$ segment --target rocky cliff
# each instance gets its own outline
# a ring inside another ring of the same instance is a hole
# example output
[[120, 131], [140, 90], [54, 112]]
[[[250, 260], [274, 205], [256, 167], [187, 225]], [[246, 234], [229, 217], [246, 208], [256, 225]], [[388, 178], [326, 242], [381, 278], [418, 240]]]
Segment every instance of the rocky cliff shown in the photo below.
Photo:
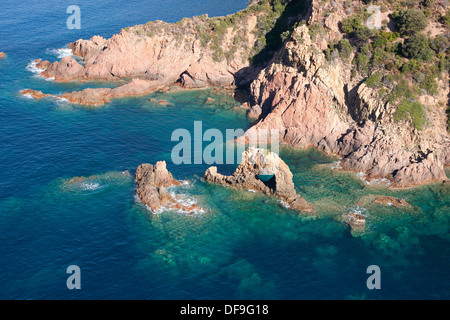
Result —
[[[395, 187], [405, 187], [433, 181], [447, 180], [443, 166], [449, 165], [450, 147], [450, 138], [446, 128], [445, 109], [439, 106], [438, 98], [448, 96], [448, 75], [444, 74], [444, 78], [435, 97], [425, 94], [420, 97], [421, 101], [427, 101], [426, 109], [427, 125], [419, 130], [406, 121], [395, 121], [398, 107], [383, 100], [378, 91], [368, 86], [364, 80], [364, 75], [352, 72], [352, 65], [338, 58], [326, 60], [325, 43], [336, 41], [343, 36], [338, 27], [343, 17], [348, 16], [343, 10], [343, 1], [336, 1], [332, 4], [322, 1], [313, 1], [309, 18], [309, 26], [305, 24], [296, 28], [291, 37], [270, 63], [251, 85], [251, 101], [261, 109], [258, 123], [246, 133], [249, 137], [260, 129], [279, 129], [281, 140], [295, 147], [301, 148], [314, 147], [343, 157], [343, 169], [366, 173], [368, 179], [383, 178], [391, 179]], [[319, 21], [322, 28], [322, 41], [312, 37], [311, 27]], [[325, 6], [334, 6], [333, 11], [324, 17]]]

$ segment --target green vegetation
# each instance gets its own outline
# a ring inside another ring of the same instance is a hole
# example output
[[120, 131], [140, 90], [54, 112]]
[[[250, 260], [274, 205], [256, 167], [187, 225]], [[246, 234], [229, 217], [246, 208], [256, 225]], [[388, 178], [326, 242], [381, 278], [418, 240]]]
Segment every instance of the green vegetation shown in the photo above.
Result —
[[403, 99], [399, 105], [394, 115], [394, 120], [396, 123], [401, 121], [405, 121], [410, 122], [413, 127], [420, 131], [423, 129], [427, 122], [425, 109], [423, 105], [415, 101], [411, 102], [407, 99]]
[[[436, 95], [439, 89], [438, 80], [443, 78], [450, 68], [450, 30], [432, 37], [424, 33], [430, 21], [442, 23], [449, 28], [450, 24], [449, 10], [442, 16], [436, 14], [436, 2], [432, 0], [400, 0], [390, 1], [380, 0], [375, 2], [369, 1], [364, 1], [364, 5], [354, 14], [343, 19], [339, 26], [345, 38], [337, 44], [330, 43], [324, 52], [326, 59], [330, 61], [336, 58], [335, 51], [339, 52], [339, 56], [344, 62], [348, 62], [348, 57], [354, 56], [352, 63], [353, 69], [351, 75], [360, 81], [362, 77], [366, 77], [365, 84], [369, 87], [377, 90], [382, 100], [398, 107], [393, 119], [397, 122], [404, 120], [419, 130], [423, 129], [426, 123], [426, 110], [418, 101], [418, 97], [425, 94]], [[369, 4], [381, 5], [383, 13], [388, 10], [395, 11], [389, 16], [394, 25], [394, 29], [388, 29], [389, 21], [384, 21], [380, 30], [366, 28], [367, 18], [366, 9]], [[317, 35], [321, 25], [317, 25], [312, 33]], [[450, 117], [449, 106], [446, 110]]]
[[450, 133], [450, 105], [447, 105], [446, 113], [447, 115], [447, 129]]
[[378, 87], [382, 86], [381, 85], [382, 74], [378, 73], [375, 73], [371, 75], [366, 79], [365, 84], [369, 87], [373, 88]]
[[257, 28], [255, 33], [257, 40], [257, 45], [252, 49], [250, 61], [254, 64], [261, 64], [267, 62], [282, 45], [284, 40], [289, 37], [296, 26], [294, 17], [296, 17], [306, 9], [305, 4], [306, 1], [292, 0], [262, 0], [258, 3], [261, 8], [265, 8], [264, 12], [268, 13], [258, 15]]
[[420, 60], [423, 61], [430, 61], [434, 54], [429, 45], [427, 36], [420, 34], [416, 34], [411, 37], [405, 40], [404, 54], [407, 58]]
[[353, 48], [350, 43], [348, 39], [343, 39], [341, 40], [340, 40], [337, 46], [337, 49], [338, 47], [340, 57], [345, 60], [348, 60], [351, 54], [352, 54]]
[[394, 15], [398, 27], [402, 35], [406, 36], [421, 32], [428, 26], [428, 20], [424, 13], [419, 9], [414, 8], [410, 9], [401, 9], [398, 13]]
[[[181, 47], [188, 41], [199, 40], [202, 47], [211, 49], [214, 62], [220, 62], [226, 60], [230, 62], [239, 57], [242, 61], [249, 60], [254, 64], [258, 64], [267, 62], [291, 34], [295, 25], [295, 19], [305, 8], [305, 1], [291, 0], [260, 0], [237, 13], [223, 17], [216, 17], [210, 18], [206, 15], [190, 18], [184, 18], [176, 23], [166, 23], [162, 21], [152, 21], [140, 26], [136, 26], [134, 30], [136, 35], [145, 35], [152, 37], [159, 35], [171, 35]], [[248, 42], [249, 28], [248, 23], [251, 16], [257, 16], [257, 24], [254, 33], [257, 39], [255, 47], [250, 48]], [[224, 46], [226, 37], [232, 35], [231, 44]], [[130, 31], [127, 27], [124, 31]], [[239, 52], [241, 56], [236, 56]]]

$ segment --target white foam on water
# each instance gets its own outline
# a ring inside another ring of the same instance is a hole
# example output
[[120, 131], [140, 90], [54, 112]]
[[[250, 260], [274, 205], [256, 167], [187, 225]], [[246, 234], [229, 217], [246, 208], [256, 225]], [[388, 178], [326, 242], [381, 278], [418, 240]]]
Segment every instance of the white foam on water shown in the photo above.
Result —
[[256, 193], [257, 191], [250, 189], [248, 189], [249, 192]]
[[68, 56], [73, 56], [72, 51], [71, 49], [67, 48], [60, 48], [58, 49], [47, 49], [47, 53], [55, 56], [56, 58], [61, 59]]
[[[34, 99], [31, 94], [28, 93], [21, 96], [25, 97], [24, 98], [30, 99]], [[21, 92], [24, 90], [19, 91]]]
[[33, 73], [37, 75], [41, 73], [43, 70], [36, 67], [37, 65], [37, 64], [36, 60], [32, 60], [26, 67], [26, 70]]
[[356, 214], [362, 215], [363, 217], [367, 217], [367, 214], [365, 212], [367, 211], [366, 208], [357, 206], [355, 209], [351, 209], [351, 213], [352, 212]]
[[370, 185], [377, 185], [384, 186], [382, 185], [389, 187], [393, 184], [392, 183], [389, 179], [385, 178], [381, 178], [377, 179], [373, 179], [366, 182]]
[[100, 188], [100, 184], [96, 183], [83, 182], [81, 185], [81, 188], [84, 190], [91, 191], [96, 190]]
[[55, 79], [54, 77], [46, 78], [40, 75], [44, 70], [37, 68], [37, 62], [34, 60], [32, 60], [26, 67], [25, 69], [30, 72], [34, 74], [34, 77], [40, 78], [45, 80], [48, 81], [54, 81]]
[[287, 209], [290, 209], [291, 208], [289, 204], [283, 200], [278, 200], [278, 201], [281, 205]]
[[335, 161], [337, 162], [333, 162], [331, 165], [331, 169], [333, 170], [337, 169], [341, 170], [342, 169], [341, 162], [341, 161]]

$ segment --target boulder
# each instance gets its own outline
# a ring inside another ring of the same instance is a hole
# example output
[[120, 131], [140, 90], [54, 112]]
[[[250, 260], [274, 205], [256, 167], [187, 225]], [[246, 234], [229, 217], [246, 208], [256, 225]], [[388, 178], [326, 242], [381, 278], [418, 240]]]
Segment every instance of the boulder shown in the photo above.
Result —
[[258, 119], [259, 119], [262, 113], [262, 108], [258, 105], [253, 105], [248, 112], [247, 115], [249, 118], [257, 120]]

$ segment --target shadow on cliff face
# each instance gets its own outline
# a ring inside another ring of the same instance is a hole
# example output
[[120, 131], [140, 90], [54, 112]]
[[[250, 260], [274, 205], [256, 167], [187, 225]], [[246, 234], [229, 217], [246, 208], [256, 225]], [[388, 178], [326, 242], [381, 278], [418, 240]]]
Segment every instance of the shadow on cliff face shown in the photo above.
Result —
[[[258, 38], [257, 43], [254, 49], [256, 53], [250, 59], [251, 65], [238, 71], [235, 75], [236, 80], [235, 83], [238, 88], [248, 90], [250, 85], [258, 75], [260, 71], [266, 67], [277, 51], [281, 49], [284, 43], [288, 38], [298, 23], [305, 20], [307, 16], [308, 8], [311, 6], [312, 0], [272, 0], [271, 3], [273, 9], [272, 16], [266, 19], [258, 18], [259, 30], [262, 30], [261, 33], [256, 35]], [[273, 15], [277, 15], [277, 11], [281, 13], [273, 25]], [[272, 28], [267, 32], [268, 28]]]

